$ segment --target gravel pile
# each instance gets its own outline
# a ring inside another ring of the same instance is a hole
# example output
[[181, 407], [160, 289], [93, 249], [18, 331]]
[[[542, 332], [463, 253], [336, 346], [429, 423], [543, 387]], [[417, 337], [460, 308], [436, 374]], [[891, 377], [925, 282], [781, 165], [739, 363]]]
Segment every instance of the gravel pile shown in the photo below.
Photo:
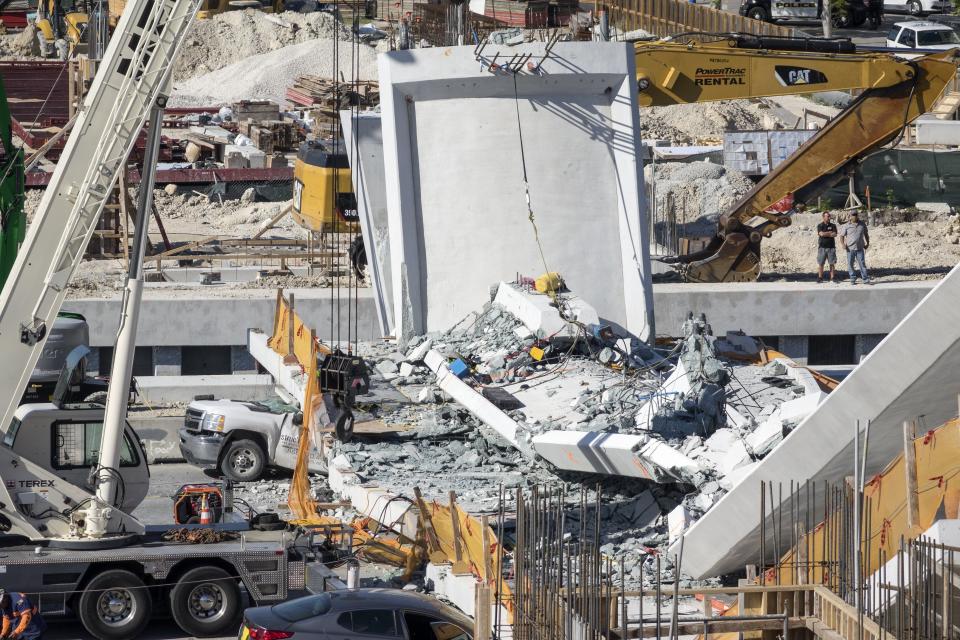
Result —
[[682, 232], [688, 235], [705, 235], [714, 233], [717, 216], [731, 207], [753, 188], [753, 182], [735, 169], [708, 162], [687, 163], [658, 163], [654, 172], [653, 164], [645, 167], [645, 180], [649, 183], [655, 183], [656, 205], [656, 219], [665, 220], [672, 210], [678, 223], [685, 225]]
[[758, 129], [769, 128], [772, 115], [769, 108], [765, 103], [746, 100], [730, 100], [732, 101], [697, 104], [684, 104], [640, 109], [640, 126], [642, 139], [669, 139], [675, 144], [696, 144], [706, 139], [715, 140], [728, 131], [746, 131]]
[[222, 13], [207, 20], [196, 20], [193, 24], [174, 67], [174, 81], [180, 81], [208, 73], [249, 57], [283, 48], [290, 45], [318, 39], [332, 42], [333, 38], [348, 42], [353, 39], [349, 30], [327, 13], [317, 12], [303, 14], [290, 11], [278, 14], [269, 14], [249, 9]]
[[[281, 104], [285, 102], [285, 92], [299, 76], [310, 74], [331, 79], [334, 75], [333, 39], [321, 38], [295, 44], [240, 60], [215, 71], [176, 83], [171, 100], [174, 106], [224, 105], [242, 100], [271, 100]], [[377, 80], [376, 50], [364, 44], [357, 49], [346, 44], [339, 49], [339, 68], [342, 75], [349, 79], [355, 56], [359, 56], [358, 80]]]

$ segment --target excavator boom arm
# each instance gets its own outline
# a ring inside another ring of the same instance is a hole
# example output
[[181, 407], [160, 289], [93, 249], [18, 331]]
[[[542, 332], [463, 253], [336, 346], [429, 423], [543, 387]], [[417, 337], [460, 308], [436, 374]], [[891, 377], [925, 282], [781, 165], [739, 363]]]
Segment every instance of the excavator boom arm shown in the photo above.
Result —
[[895, 86], [913, 77], [913, 69], [910, 64], [885, 54], [845, 52], [842, 47], [834, 47], [841, 51], [788, 51], [739, 47], [747, 42], [731, 40], [711, 43], [645, 42], [634, 43], [640, 106], [656, 106], [736, 99], [805, 94], [824, 91], [877, 88]]

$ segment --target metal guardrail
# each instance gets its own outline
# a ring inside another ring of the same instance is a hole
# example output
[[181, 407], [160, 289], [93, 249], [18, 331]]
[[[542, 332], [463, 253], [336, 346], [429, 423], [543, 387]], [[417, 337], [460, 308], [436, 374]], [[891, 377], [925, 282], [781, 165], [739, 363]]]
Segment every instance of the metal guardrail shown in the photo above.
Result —
[[681, 0], [612, 0], [606, 4], [609, 14], [610, 23], [623, 32], [642, 29], [661, 38], [687, 32], [722, 33], [738, 32], [769, 36], [795, 37], [797, 33], [793, 28], [785, 27], [741, 16], [736, 14]]

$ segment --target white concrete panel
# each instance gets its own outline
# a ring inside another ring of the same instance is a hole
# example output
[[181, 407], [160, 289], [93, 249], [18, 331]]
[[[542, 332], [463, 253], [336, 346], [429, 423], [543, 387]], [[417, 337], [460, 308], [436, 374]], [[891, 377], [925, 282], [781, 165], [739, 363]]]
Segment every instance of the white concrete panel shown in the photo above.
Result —
[[552, 430], [533, 437], [534, 451], [560, 469], [589, 473], [632, 477], [667, 483], [688, 481], [700, 469], [698, 464], [664, 442], [642, 435]]
[[383, 336], [391, 335], [393, 330], [392, 290], [383, 148], [380, 112], [365, 112], [358, 114], [346, 110], [340, 112], [342, 130], [348, 149], [348, 154], [354, 191], [357, 199], [361, 230], [364, 242], [377, 316]]
[[[761, 481], [779, 482], [789, 486], [790, 481], [840, 481], [853, 472], [853, 436], [857, 420], [871, 420], [867, 478], [880, 471], [902, 448], [902, 422], [922, 415], [925, 425], [933, 427], [957, 415], [957, 397], [960, 387], [960, 265], [947, 275], [822, 403], [761, 462], [687, 532], [684, 554], [684, 571], [697, 578], [741, 570], [746, 563], [755, 561], [760, 539], [760, 509], [758, 494]], [[868, 316], [875, 311], [867, 306], [858, 312]], [[807, 505], [798, 505], [801, 517]], [[767, 532], [775, 529], [768, 523]]]
[[[652, 300], [640, 165], [633, 49], [625, 43], [558, 43], [544, 60], [543, 42], [511, 47], [487, 46], [478, 60], [472, 46], [391, 52], [380, 57], [384, 147], [395, 319], [399, 337], [448, 327], [488, 299], [491, 282], [513, 280], [517, 273], [535, 276], [548, 269], [561, 272], [572, 290], [588, 291], [601, 317], [645, 339], [653, 333]], [[489, 62], [529, 53], [535, 57], [516, 74], [490, 71]], [[543, 259], [528, 215], [524, 184], [525, 165]]]

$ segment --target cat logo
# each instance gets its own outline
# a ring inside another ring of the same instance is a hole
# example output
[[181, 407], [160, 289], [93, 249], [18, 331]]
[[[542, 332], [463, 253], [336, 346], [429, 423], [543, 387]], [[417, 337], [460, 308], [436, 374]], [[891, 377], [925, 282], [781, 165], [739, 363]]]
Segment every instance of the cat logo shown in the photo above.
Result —
[[821, 84], [827, 83], [827, 79], [826, 75], [818, 70], [800, 67], [781, 65], [775, 66], [775, 74], [778, 81], [781, 85], [787, 87], [800, 85]]

